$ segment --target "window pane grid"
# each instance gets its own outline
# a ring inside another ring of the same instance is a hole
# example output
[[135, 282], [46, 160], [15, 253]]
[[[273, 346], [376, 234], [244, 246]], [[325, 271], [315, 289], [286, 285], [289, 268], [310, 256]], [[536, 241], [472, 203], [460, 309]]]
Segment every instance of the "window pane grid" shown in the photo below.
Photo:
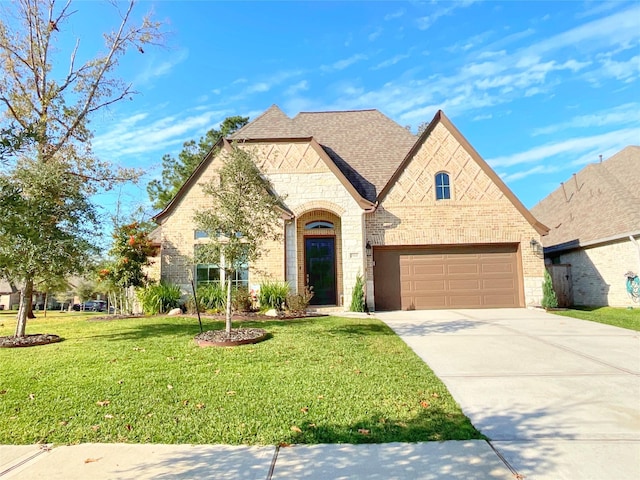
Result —
[[435, 180], [436, 200], [450, 199], [450, 190], [449, 175], [443, 172], [436, 174]]

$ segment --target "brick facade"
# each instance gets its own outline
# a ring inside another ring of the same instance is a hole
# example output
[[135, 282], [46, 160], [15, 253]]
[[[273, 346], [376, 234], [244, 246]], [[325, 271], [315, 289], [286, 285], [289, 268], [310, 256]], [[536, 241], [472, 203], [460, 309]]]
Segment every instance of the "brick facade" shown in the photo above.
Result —
[[[307, 139], [289, 140], [261, 140], [239, 143], [240, 148], [248, 149], [253, 155], [259, 168], [272, 183], [275, 191], [283, 197], [285, 206], [294, 215], [276, 227], [282, 232], [282, 240], [265, 245], [266, 253], [250, 268], [249, 284], [252, 288], [265, 279], [288, 281], [292, 290], [303, 291], [306, 282], [304, 249], [305, 236], [333, 236], [336, 240], [336, 303], [349, 306], [357, 275], [364, 274], [367, 287], [367, 301], [370, 307], [374, 306], [373, 264], [365, 245], [444, 245], [505, 243], [517, 245], [521, 294], [525, 305], [538, 304], [542, 295], [543, 261], [531, 252], [530, 239], [541, 239], [531, 222], [506, 194], [503, 185], [498, 185], [455, 135], [443, 123], [437, 123], [383, 197], [374, 212], [366, 212], [363, 201], [336, 171], [328, 166], [329, 159], [315, 141]], [[221, 161], [219, 156], [206, 159], [196, 172], [196, 176], [162, 215], [161, 228], [162, 257], [159, 265], [162, 278], [178, 284], [187, 292], [193, 268], [194, 247], [207, 239], [195, 239], [194, 213], [208, 204], [200, 185], [214, 177]], [[448, 172], [451, 182], [451, 200], [435, 201], [434, 177], [437, 172]], [[305, 224], [316, 220], [330, 221], [335, 226], [331, 229], [305, 230]]]
[[[571, 272], [574, 304], [578, 306], [610, 306], [621, 307], [637, 305], [626, 292], [626, 278], [624, 274], [630, 270], [640, 276], [640, 260], [638, 250], [628, 237], [618, 240], [609, 242], [563, 253], [559, 257], [560, 263], [571, 265]], [[640, 240], [640, 236], [636, 238]]]
[[[540, 235], [522, 215], [501, 190], [454, 137], [443, 124], [438, 124], [412, 159], [373, 214], [367, 215], [366, 222], [367, 239], [372, 246], [391, 245], [414, 245], [418, 246], [503, 243], [518, 244], [523, 278], [523, 292], [525, 305], [539, 305], [542, 295], [542, 284], [544, 272], [544, 262], [531, 250], [530, 243], [532, 238], [540, 242]], [[435, 175], [440, 172], [449, 173], [451, 185], [451, 200], [435, 200]], [[372, 258], [367, 265], [368, 291], [374, 290]], [[368, 302], [371, 307], [374, 299], [368, 294]]]

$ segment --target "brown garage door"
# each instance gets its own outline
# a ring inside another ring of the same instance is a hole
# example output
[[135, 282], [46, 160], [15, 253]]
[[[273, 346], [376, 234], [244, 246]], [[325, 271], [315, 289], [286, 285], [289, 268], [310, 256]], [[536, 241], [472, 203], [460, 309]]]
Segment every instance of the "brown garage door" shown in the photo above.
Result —
[[380, 247], [374, 249], [374, 286], [376, 310], [462, 308], [496, 308], [521, 306], [521, 290], [518, 271], [517, 245], [480, 246], [429, 248], [411, 248], [391, 249]]

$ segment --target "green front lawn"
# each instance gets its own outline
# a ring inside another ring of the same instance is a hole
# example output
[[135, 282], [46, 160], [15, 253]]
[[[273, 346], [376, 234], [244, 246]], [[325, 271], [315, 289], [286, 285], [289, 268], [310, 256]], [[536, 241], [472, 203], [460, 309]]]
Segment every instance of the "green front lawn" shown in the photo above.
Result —
[[552, 311], [552, 313], [559, 315], [587, 320], [606, 324], [633, 330], [640, 331], [640, 305], [632, 309], [607, 307], [588, 307], [565, 310]]
[[[66, 339], [62, 343], [26, 348], [0, 349], [0, 444], [28, 444], [38, 442], [71, 443], [89, 442], [271, 444], [302, 443], [355, 443], [468, 439], [481, 438], [436, 376], [388, 327], [378, 320], [330, 317], [246, 323], [245, 326], [266, 328], [274, 337], [260, 344], [230, 348], [199, 348], [192, 340], [199, 330], [196, 318], [157, 317], [104, 321], [86, 321], [101, 314], [65, 314], [50, 311], [48, 318], [29, 321], [27, 333], [54, 333]], [[15, 312], [0, 314], [0, 336], [13, 335]], [[223, 328], [223, 323], [205, 319], [205, 330]]]

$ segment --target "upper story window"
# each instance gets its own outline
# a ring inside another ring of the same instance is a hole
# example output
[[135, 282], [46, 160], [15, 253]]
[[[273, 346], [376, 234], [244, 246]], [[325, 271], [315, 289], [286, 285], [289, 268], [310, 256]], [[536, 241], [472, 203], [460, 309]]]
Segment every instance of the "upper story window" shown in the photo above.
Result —
[[207, 232], [202, 230], [195, 230], [194, 233], [194, 237], [195, 239], [208, 238], [209, 236]]
[[312, 221], [314, 222], [310, 222], [305, 225], [305, 230], [320, 229], [333, 229], [335, 225], [331, 222], [325, 221]]
[[436, 174], [435, 178], [436, 200], [449, 199], [451, 198], [451, 192], [450, 179], [449, 174], [444, 172], [440, 172]]

